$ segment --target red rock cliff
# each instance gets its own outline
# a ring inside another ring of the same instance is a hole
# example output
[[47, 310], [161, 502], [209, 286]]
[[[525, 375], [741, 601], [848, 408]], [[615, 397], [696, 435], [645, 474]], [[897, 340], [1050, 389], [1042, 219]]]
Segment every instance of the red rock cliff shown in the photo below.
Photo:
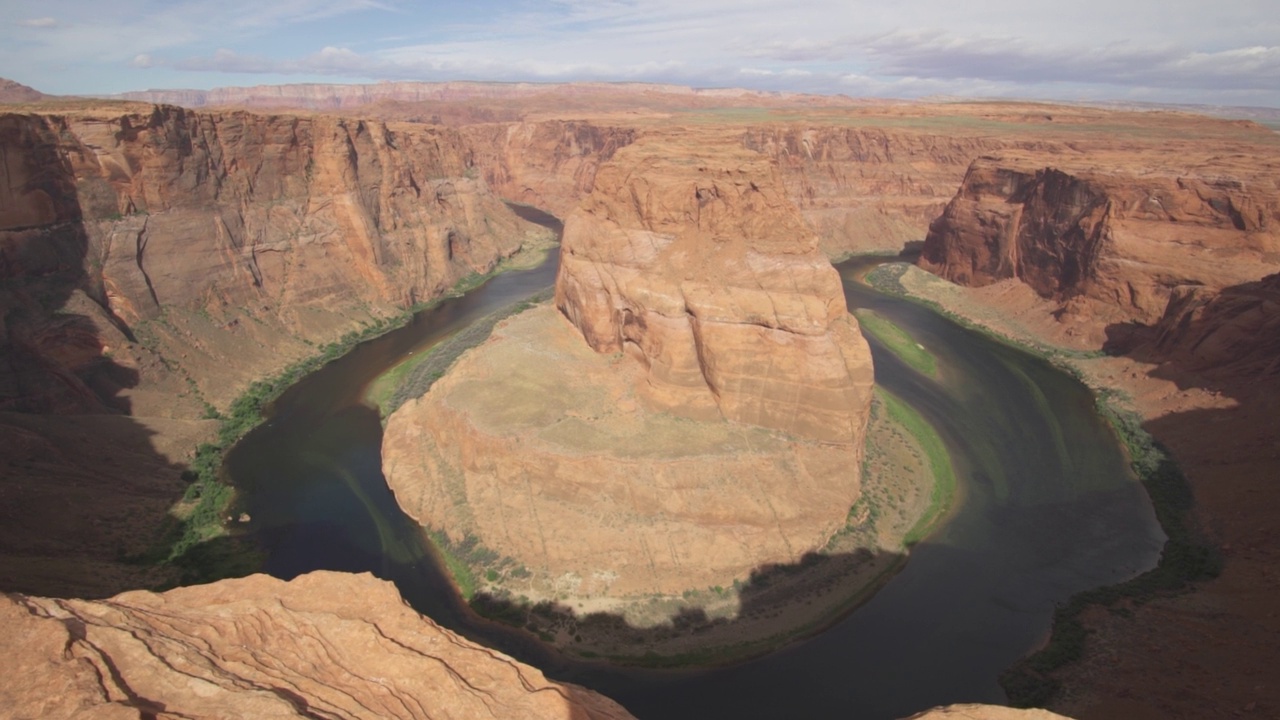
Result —
[[1018, 158], [981, 158], [972, 164], [957, 194], [929, 230], [920, 265], [960, 284], [980, 286], [1011, 278], [1019, 279], [1045, 298], [1064, 303], [1080, 298], [1072, 307], [1110, 319], [1151, 323], [1161, 318], [1176, 288], [1192, 284], [1215, 290], [1255, 279], [1280, 266], [1280, 196], [1273, 178], [1248, 171], [1225, 177], [1209, 168], [1179, 172], [1175, 168], [1131, 170], [1120, 164], [1112, 169], [1043, 167], [1035, 156]]
[[781, 191], [777, 170], [762, 155], [733, 147], [712, 147], [704, 137], [638, 143], [624, 149], [597, 175], [595, 192], [567, 219], [555, 303], [599, 353], [625, 352], [647, 367], [647, 397], [655, 406], [699, 419], [717, 417], [793, 432], [801, 437], [861, 447], [870, 400], [871, 366], [869, 351], [845, 305], [840, 279], [819, 250], [816, 237]]
[[317, 572], [286, 582], [260, 575], [161, 593], [130, 592], [102, 601], [62, 600], [16, 595], [0, 595], [0, 611], [6, 630], [0, 642], [0, 667], [7, 680], [0, 688], [0, 703], [9, 717], [72, 718], [545, 718], [624, 719], [632, 716], [613, 701], [578, 686], [549, 681], [538, 670], [463, 639], [408, 608], [391, 584], [366, 575]]
[[[486, 271], [517, 248], [530, 227], [516, 218], [480, 180], [469, 178], [467, 143], [453, 131], [418, 125], [330, 118], [198, 112], [157, 106], [148, 112], [4, 116], [0, 121], [6, 187], [0, 188], [0, 243], [6, 276], [47, 287], [58, 274], [62, 286], [46, 293], [41, 307], [10, 318], [9, 335], [40, 336], [34, 316], [54, 314], [69, 297], [85, 293], [96, 303], [96, 324], [107, 326], [102, 344], [117, 346], [134, 330], [144, 343], [178, 361], [193, 347], [218, 359], [230, 348], [237, 362], [213, 363], [190, 374], [215, 405], [226, 401], [247, 382], [306, 352], [305, 343], [327, 340], [407, 305], [434, 297], [467, 274]], [[272, 334], [256, 334], [239, 323], [247, 316], [271, 327], [280, 346], [263, 347]], [[10, 296], [9, 307], [24, 300]]]

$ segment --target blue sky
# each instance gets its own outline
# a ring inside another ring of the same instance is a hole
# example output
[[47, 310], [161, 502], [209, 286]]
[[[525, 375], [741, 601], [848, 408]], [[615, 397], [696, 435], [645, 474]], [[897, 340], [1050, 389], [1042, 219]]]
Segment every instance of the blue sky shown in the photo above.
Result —
[[107, 93], [150, 88], [191, 88], [297, 82], [365, 82], [381, 80], [668, 81], [700, 87], [743, 87], [887, 97], [946, 95], [1236, 104], [1280, 107], [1280, 7], [1275, 0], [1188, 1], [1184, 0], [980, 0], [901, 0], [897, 3], [842, 0], [478, 0], [471, 2], [408, 2], [397, 0], [221, 0], [217, 2], [157, 2], [150, 0], [11, 0], [0, 6], [0, 74], [53, 94]]

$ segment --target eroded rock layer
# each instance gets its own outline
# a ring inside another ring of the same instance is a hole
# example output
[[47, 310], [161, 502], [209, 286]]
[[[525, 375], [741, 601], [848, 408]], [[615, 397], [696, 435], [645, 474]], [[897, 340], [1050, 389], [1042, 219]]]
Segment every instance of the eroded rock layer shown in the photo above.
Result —
[[1095, 166], [1044, 166], [1036, 156], [976, 159], [956, 196], [930, 228], [920, 265], [962, 285], [982, 286], [1008, 278], [1020, 279], [1043, 297], [1062, 303], [1066, 312], [1096, 316], [1100, 322], [1135, 321], [1150, 324], [1160, 319], [1176, 289], [1194, 285], [1213, 292], [1280, 270], [1280, 190], [1265, 168], [1238, 168], [1229, 176], [1214, 164], [1179, 168], [1172, 159], [1154, 154], [1144, 160], [1157, 166], [1138, 172], [1119, 165], [1103, 170]]
[[[489, 271], [539, 229], [517, 218], [472, 171], [466, 142], [454, 131], [422, 126], [338, 118], [195, 112], [173, 107], [111, 106], [96, 108], [81, 103], [43, 114], [0, 113], [0, 478], [5, 501], [0, 526], [0, 585], [14, 591], [102, 596], [155, 581], [155, 571], [136, 559], [153, 551], [161, 528], [172, 522], [167, 511], [188, 488], [182, 477], [192, 450], [218, 430], [213, 419], [253, 382], [273, 375], [295, 361], [318, 355], [325, 344], [377, 324], [439, 294], [472, 273]], [[42, 422], [37, 415], [74, 415], [82, 419]]]
[[866, 422], [872, 377], [869, 351], [846, 307], [839, 277], [818, 249], [816, 237], [782, 193], [776, 168], [760, 155], [737, 148], [708, 145], [704, 137], [629, 145], [597, 175], [595, 191], [566, 222], [555, 303], [598, 353], [627, 353], [647, 369], [642, 394], [653, 407], [696, 419], [724, 419], [787, 431], [801, 438], [861, 447]]
[[0, 639], [0, 667], [6, 679], [0, 686], [0, 707], [12, 718], [556, 718], [631, 718], [621, 706], [584, 688], [547, 680], [540, 671], [457, 636], [407, 607], [391, 584], [366, 575], [317, 572], [286, 582], [261, 575], [161, 593], [131, 592], [100, 601], [62, 600], [16, 595], [0, 595], [0, 613], [6, 631]]
[[389, 418], [383, 441], [384, 473], [405, 512], [460, 544], [470, 537], [495, 553], [514, 559], [533, 574], [500, 567], [489, 585], [531, 598], [639, 597], [649, 593], [671, 595], [744, 581], [763, 563], [790, 563], [823, 544], [840, 527], [859, 490], [860, 451], [841, 445], [796, 441], [776, 432], [719, 421], [697, 421], [646, 410], [636, 391], [644, 372], [633, 360], [596, 354], [552, 307], [540, 306], [500, 325], [489, 342], [464, 356], [425, 396], [406, 403]]

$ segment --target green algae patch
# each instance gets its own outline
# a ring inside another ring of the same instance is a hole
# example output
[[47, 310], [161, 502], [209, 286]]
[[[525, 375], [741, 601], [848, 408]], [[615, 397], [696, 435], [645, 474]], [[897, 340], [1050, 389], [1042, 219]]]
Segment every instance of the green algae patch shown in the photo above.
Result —
[[854, 312], [863, 330], [910, 367], [920, 373], [928, 377], [935, 377], [937, 373], [937, 360], [931, 353], [895, 324], [883, 316], [869, 309], [859, 309]]

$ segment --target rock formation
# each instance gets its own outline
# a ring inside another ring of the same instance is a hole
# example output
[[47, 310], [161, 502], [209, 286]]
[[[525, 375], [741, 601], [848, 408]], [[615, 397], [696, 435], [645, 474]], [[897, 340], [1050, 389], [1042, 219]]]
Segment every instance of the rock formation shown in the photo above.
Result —
[[[7, 483], [0, 576], [5, 588], [102, 596], [151, 576], [121, 560], [147, 551], [185, 487], [182, 462], [217, 426], [203, 417], [226, 406], [250, 384], [318, 351], [318, 347], [439, 295], [467, 275], [486, 272], [533, 233], [545, 232], [517, 218], [470, 169], [467, 144], [454, 130], [334, 118], [198, 112], [171, 107], [97, 107], [60, 103], [51, 112], [0, 115], [0, 391], [0, 462]], [[84, 422], [42, 423], [30, 414], [84, 414]], [[149, 511], [130, 517], [126, 497]], [[74, 512], [64, 511], [70, 497], [78, 498]], [[101, 565], [104, 572], [67, 571]]]
[[11, 718], [491, 718], [620, 719], [632, 717], [621, 706], [585, 688], [547, 680], [540, 671], [461, 638], [408, 608], [391, 584], [366, 575], [317, 572], [286, 582], [261, 575], [157, 593], [136, 591], [97, 601], [62, 600], [16, 595], [0, 596], [5, 632], [0, 640], [0, 667], [6, 679], [0, 687], [0, 708]]
[[743, 145], [765, 154], [778, 162], [786, 192], [818, 234], [823, 251], [831, 257], [873, 250], [897, 252], [907, 243], [922, 240], [930, 222], [941, 213], [974, 157], [1006, 150], [1059, 151], [1059, 144], [1043, 139], [975, 132], [975, 128], [959, 125], [949, 131], [944, 125], [931, 129], [914, 129], [909, 122], [873, 122], [884, 119], [872, 116], [863, 127], [809, 125], [752, 127], [743, 134]]
[[696, 419], [719, 418], [787, 431], [802, 438], [859, 447], [863, 439], [871, 380], [869, 353], [854, 320], [847, 311], [839, 279], [817, 247], [816, 238], [781, 191], [777, 170], [756, 153], [707, 145], [699, 138], [675, 146], [669, 141], [629, 146], [596, 177], [597, 191], [566, 222], [555, 303], [598, 353], [627, 353], [647, 369], [643, 393], [651, 406]]
[[855, 101], [843, 96], [818, 96], [728, 88], [702, 89], [670, 84], [638, 83], [515, 83], [458, 81], [437, 83], [402, 81], [371, 84], [330, 84], [308, 83], [243, 87], [226, 87], [209, 90], [153, 90], [128, 92], [112, 97], [149, 103], [172, 104], [195, 108], [209, 106], [269, 107], [319, 110], [361, 107], [380, 102], [418, 103], [465, 102], [477, 104], [495, 100], [526, 100], [532, 98], [554, 98], [558, 106], [567, 101], [586, 99], [589, 107], [601, 108], [618, 99], [630, 99], [634, 102], [659, 102], [676, 107], [695, 107], [707, 104], [737, 106], [762, 106], [791, 103], [825, 106], [849, 105]]
[[490, 187], [504, 198], [541, 208], [559, 217], [565, 217], [593, 190], [595, 176], [600, 166], [610, 160], [618, 149], [632, 143], [638, 134], [636, 129], [623, 126], [577, 121], [546, 120], [541, 122], [497, 123], [466, 126], [458, 130], [467, 141], [476, 166]]
[[1071, 312], [1097, 316], [1102, 323], [1130, 320], [1152, 324], [1163, 315], [1176, 288], [1193, 285], [1212, 291], [1253, 280], [1280, 267], [1280, 194], [1263, 166], [1241, 168], [1233, 175], [1221, 175], [1213, 165], [1184, 171], [1170, 166], [1171, 158], [1146, 158], [1164, 165], [1136, 172], [1119, 167], [1044, 167], [1039, 157], [980, 158], [972, 164], [957, 195], [929, 231], [920, 265], [960, 284], [980, 286], [1015, 277]]
[[1164, 314], [1156, 325], [1153, 351], [1160, 360], [1171, 360], [1187, 370], [1256, 381], [1263, 378], [1274, 379], [1280, 376], [1280, 272], [1254, 282], [1229, 287], [1215, 293], [1200, 285], [1179, 287], [1174, 290]]
[[500, 324], [493, 339], [462, 358], [427, 394], [392, 414], [383, 439], [384, 472], [405, 512], [461, 544], [469, 538], [533, 571], [533, 577], [499, 568], [490, 588], [536, 598], [632, 598], [730, 585], [763, 564], [796, 562], [838, 530], [859, 491], [859, 470], [872, 381], [869, 351], [844, 303], [839, 277], [818, 250], [815, 238], [780, 192], [775, 170], [764, 157], [732, 145], [708, 149], [704, 138], [636, 144], [623, 148], [597, 175], [594, 193], [567, 221], [555, 304], [572, 322], [543, 307]]

